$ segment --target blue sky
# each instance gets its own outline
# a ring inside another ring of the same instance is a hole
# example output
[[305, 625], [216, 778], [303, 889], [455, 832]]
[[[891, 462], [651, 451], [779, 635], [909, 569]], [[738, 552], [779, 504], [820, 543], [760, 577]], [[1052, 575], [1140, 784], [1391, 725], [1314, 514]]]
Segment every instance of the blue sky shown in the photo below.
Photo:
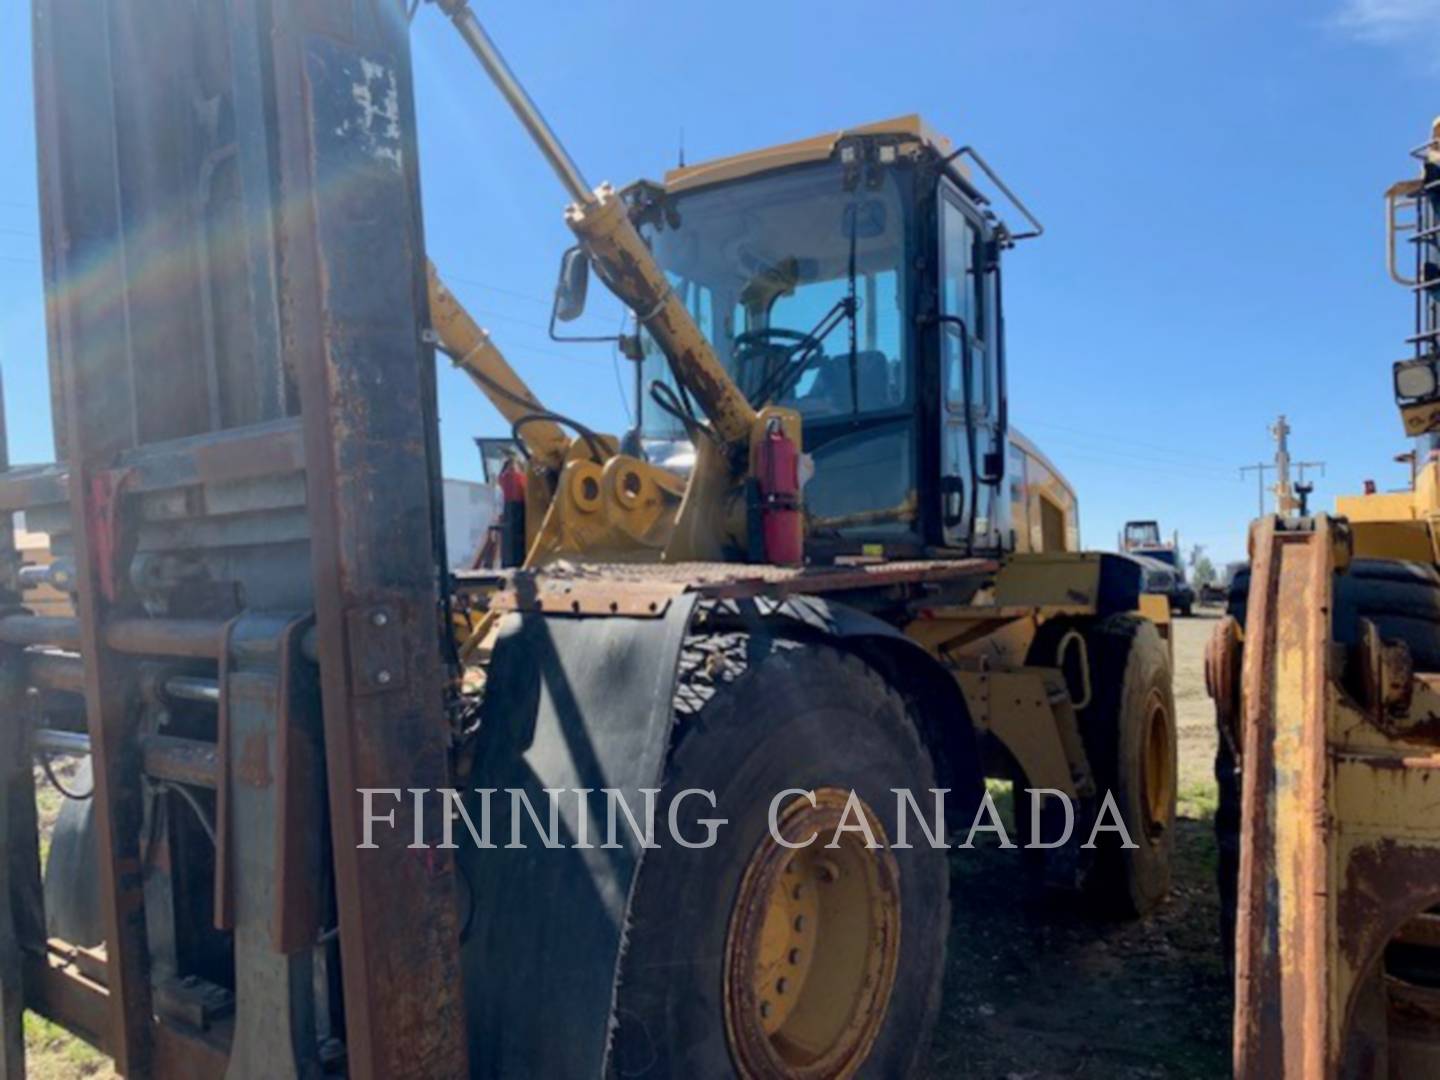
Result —
[[[1079, 490], [1083, 541], [1108, 548], [1126, 517], [1155, 517], [1220, 560], [1239, 557], [1256, 501], [1254, 478], [1240, 479], [1236, 466], [1271, 457], [1266, 425], [1285, 411], [1296, 457], [1329, 462], [1316, 490], [1321, 506], [1373, 476], [1384, 488], [1404, 482], [1392, 455], [1406, 448], [1389, 393], [1389, 368], [1410, 329], [1409, 296], [1384, 276], [1381, 192], [1412, 169], [1405, 152], [1424, 138], [1440, 104], [1440, 0], [1337, 0], [941, 3], [778, 2], [674, 5], [659, 19], [652, 4], [479, 4], [490, 31], [592, 181], [655, 177], [675, 162], [681, 129], [691, 161], [917, 110], [956, 141], [976, 144], [1047, 223], [1047, 236], [1012, 252], [1006, 276], [1012, 416], [1059, 464]], [[623, 430], [626, 410], [609, 349], [556, 345], [544, 333], [557, 259], [568, 241], [560, 189], [446, 22], [427, 4], [413, 27], [429, 253], [548, 405], [606, 430]], [[26, 3], [5, 3], [0, 16], [0, 212], [0, 344], [12, 461], [50, 459]], [[504, 430], [496, 414], [458, 373], [442, 372], [442, 435], [447, 475], [479, 475], [470, 435]], [[592, 299], [589, 330], [613, 331], [620, 309]]]

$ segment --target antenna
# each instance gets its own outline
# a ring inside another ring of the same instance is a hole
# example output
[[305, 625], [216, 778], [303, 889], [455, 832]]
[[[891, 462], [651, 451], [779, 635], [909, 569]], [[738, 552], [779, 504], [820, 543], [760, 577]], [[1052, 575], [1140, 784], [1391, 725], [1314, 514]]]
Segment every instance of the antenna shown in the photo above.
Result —
[[677, 168], [685, 168], [684, 128], [682, 124], [679, 130], [678, 163]]

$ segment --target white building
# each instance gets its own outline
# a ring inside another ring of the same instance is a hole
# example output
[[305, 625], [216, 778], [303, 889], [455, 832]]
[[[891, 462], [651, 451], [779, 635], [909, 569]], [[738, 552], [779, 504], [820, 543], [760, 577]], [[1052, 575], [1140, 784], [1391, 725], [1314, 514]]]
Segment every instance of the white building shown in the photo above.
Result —
[[491, 524], [498, 519], [500, 508], [500, 494], [494, 486], [469, 480], [443, 479], [443, 507], [446, 536], [446, 549], [452, 570], [471, 566]]

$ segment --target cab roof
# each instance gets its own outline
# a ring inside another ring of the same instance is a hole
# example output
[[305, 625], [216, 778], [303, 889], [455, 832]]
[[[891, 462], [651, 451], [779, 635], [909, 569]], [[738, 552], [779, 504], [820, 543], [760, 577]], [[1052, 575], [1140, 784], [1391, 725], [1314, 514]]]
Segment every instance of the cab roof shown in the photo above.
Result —
[[905, 136], [921, 141], [943, 156], [951, 152], [952, 145], [949, 139], [935, 131], [917, 113], [827, 133], [800, 140], [684, 166], [667, 171], [663, 180], [666, 191], [674, 193], [798, 164], [827, 159], [843, 137], [854, 135], [892, 135]]

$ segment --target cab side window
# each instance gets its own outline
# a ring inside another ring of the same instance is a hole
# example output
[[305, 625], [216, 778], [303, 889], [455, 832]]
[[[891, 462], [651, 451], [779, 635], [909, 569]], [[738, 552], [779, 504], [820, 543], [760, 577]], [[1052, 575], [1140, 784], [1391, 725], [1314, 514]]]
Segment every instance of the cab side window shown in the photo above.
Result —
[[[973, 406], [989, 405], [993, 391], [986, 361], [987, 306], [984, 302], [986, 283], [981, 236], [964, 212], [948, 199], [941, 198], [942, 252], [941, 302], [943, 313], [963, 320], [969, 337], [973, 364], [970, 399]], [[953, 409], [963, 409], [965, 388], [962, 379], [963, 354], [958, 338], [959, 328], [950, 323], [945, 336], [945, 385], [947, 405]]]

